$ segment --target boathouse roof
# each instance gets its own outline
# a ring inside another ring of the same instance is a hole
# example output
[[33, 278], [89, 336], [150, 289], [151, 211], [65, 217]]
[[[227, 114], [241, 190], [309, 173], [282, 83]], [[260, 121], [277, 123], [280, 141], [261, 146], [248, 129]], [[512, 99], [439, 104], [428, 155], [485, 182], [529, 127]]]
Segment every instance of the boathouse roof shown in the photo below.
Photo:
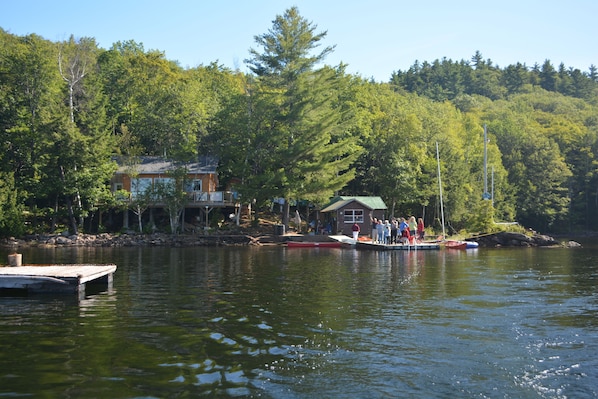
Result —
[[352, 202], [359, 202], [363, 206], [372, 210], [387, 209], [387, 207], [381, 197], [377, 196], [337, 196], [332, 199], [330, 203], [321, 210], [321, 212], [329, 212], [337, 210], [347, 205]]

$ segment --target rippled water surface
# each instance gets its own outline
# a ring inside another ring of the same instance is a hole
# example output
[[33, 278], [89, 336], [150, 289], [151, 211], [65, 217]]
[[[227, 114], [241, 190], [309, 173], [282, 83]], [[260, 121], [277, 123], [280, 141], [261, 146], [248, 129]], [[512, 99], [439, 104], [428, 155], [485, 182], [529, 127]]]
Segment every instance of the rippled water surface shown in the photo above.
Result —
[[112, 291], [92, 293], [80, 301], [68, 296], [32, 296], [24, 298], [0, 298], [0, 397], [73, 398], [191, 398], [196, 397], [343, 398], [598, 398], [598, 249], [493, 249], [396, 252], [375, 252], [346, 249], [262, 247], [258, 248], [204, 248], [32, 249], [23, 251], [24, 263], [117, 263]]

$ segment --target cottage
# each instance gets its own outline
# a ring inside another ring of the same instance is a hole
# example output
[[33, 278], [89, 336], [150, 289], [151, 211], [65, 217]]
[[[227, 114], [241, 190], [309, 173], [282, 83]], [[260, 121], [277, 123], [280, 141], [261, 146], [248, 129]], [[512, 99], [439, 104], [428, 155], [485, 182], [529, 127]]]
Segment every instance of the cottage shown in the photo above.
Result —
[[[173, 181], [171, 173], [177, 169], [184, 168], [186, 172], [186, 185], [185, 190], [188, 197], [184, 209], [196, 209], [195, 213], [199, 213], [197, 219], [208, 224], [208, 215], [214, 208], [238, 207], [236, 191], [217, 191], [219, 184], [217, 169], [218, 163], [217, 158], [204, 156], [198, 157], [197, 161], [193, 162], [182, 163], [155, 156], [142, 156], [133, 158], [117, 157], [113, 158], [119, 166], [111, 181], [111, 188], [114, 193], [127, 193], [121, 198], [132, 203], [151, 187], [159, 183], [167, 184]], [[157, 199], [147, 206], [151, 209], [164, 208], [164, 203]], [[127, 212], [124, 217], [128, 219]], [[125, 220], [125, 226], [129, 222]]]
[[384, 202], [380, 197], [374, 196], [339, 196], [333, 198], [329, 204], [323, 208], [320, 212], [324, 214], [328, 214], [328, 222], [332, 228], [332, 233], [344, 234], [350, 236], [352, 235], [352, 227], [355, 222], [361, 227], [361, 235], [369, 235], [371, 231], [371, 218], [383, 219], [387, 208]]

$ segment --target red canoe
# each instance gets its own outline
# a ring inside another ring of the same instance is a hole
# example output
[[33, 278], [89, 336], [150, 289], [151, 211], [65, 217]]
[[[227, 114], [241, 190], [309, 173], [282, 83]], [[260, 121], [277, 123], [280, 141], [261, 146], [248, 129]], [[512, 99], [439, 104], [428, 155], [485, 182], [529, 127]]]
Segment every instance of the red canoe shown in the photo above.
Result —
[[454, 249], [466, 249], [467, 247], [467, 242], [465, 241], [457, 241], [449, 240], [445, 242], [445, 248]]

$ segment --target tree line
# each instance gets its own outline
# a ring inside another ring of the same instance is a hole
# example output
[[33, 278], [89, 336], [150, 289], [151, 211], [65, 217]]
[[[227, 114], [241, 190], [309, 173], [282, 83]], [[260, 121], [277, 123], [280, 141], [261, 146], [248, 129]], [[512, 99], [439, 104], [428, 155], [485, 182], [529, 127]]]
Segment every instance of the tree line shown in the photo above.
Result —
[[[221, 185], [237, 189], [243, 202], [258, 210], [269, 208], [273, 198], [308, 201], [321, 207], [334, 195], [381, 195], [393, 216], [422, 215], [428, 225], [439, 227], [438, 160], [441, 173], [445, 219], [451, 230], [485, 231], [496, 221], [516, 221], [540, 231], [598, 230], [598, 86], [595, 66], [584, 72], [561, 65], [556, 71], [548, 61], [530, 68], [521, 64], [500, 68], [477, 52], [470, 61], [417, 62], [407, 71], [395, 71], [386, 83], [346, 73], [346, 65], [325, 65], [325, 59], [335, 46], [321, 47], [326, 34], [293, 7], [276, 16], [268, 33], [255, 36], [256, 48], [248, 48], [248, 74], [213, 63], [185, 69], [156, 50], [148, 50], [133, 40], [114, 43], [110, 49], [99, 48], [94, 38], [74, 38], [54, 43], [36, 35], [16, 36], [0, 30], [0, 236], [55, 230], [66, 226], [73, 232], [90, 230], [100, 211], [118, 206], [108, 184], [116, 168], [112, 156], [159, 155], [186, 162], [200, 155], [218, 156]], [[483, 199], [485, 183], [490, 187], [492, 199]], [[484, 124], [489, 139], [484, 143]]]
[[598, 81], [598, 68], [594, 65], [590, 65], [586, 73], [577, 68], [567, 67], [562, 63], [556, 69], [549, 60], [545, 60], [542, 65], [536, 64], [530, 67], [519, 62], [501, 69], [498, 65], [494, 65], [491, 59], [484, 59], [481, 53], [477, 51], [470, 60], [453, 61], [449, 59], [436, 60], [431, 63], [427, 62], [420, 63], [416, 61], [407, 71], [397, 71], [392, 74], [389, 82], [399, 90], [404, 90], [414, 93], [439, 101], [449, 100], [456, 101], [463, 95], [479, 95], [494, 100], [507, 99], [514, 95], [528, 92], [535, 87], [539, 87], [547, 91], [561, 94], [590, 101], [595, 100], [595, 92]]

